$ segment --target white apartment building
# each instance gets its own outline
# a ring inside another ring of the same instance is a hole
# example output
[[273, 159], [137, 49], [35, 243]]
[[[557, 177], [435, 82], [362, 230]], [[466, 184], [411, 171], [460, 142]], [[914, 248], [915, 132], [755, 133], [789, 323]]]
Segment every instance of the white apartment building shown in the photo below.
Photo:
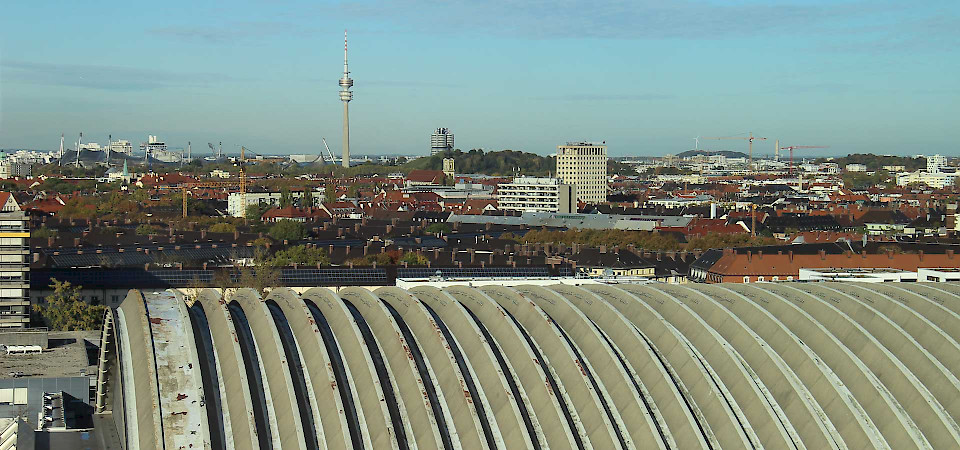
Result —
[[896, 176], [898, 186], [905, 186], [918, 183], [927, 185], [932, 188], [939, 189], [953, 185], [960, 176], [960, 172], [944, 172], [942, 171], [932, 172], [920, 170], [921, 171], [901, 173]]
[[28, 327], [30, 318], [29, 273], [30, 232], [28, 219], [11, 193], [0, 193], [0, 329]]
[[447, 128], [438, 128], [431, 136], [431, 149], [430, 156], [440, 153], [450, 150], [453, 150], [454, 146], [454, 134]]
[[10, 157], [4, 152], [0, 152], [0, 178], [25, 178], [30, 177], [32, 165]]
[[867, 172], [867, 166], [863, 164], [857, 164], [853, 163], [855, 164], [847, 164], [844, 169], [848, 172]]
[[[281, 192], [261, 192], [251, 193], [249, 192], [245, 194], [246, 202], [245, 206], [242, 199], [244, 196], [237, 192], [231, 192], [228, 196], [228, 206], [227, 211], [230, 216], [235, 217], [244, 217], [246, 212], [246, 207], [250, 205], [262, 205], [279, 206], [281, 196]], [[324, 201], [324, 189], [320, 188], [312, 192], [314, 206], [317, 206]], [[292, 198], [298, 200], [303, 196], [303, 191], [291, 191]]]
[[605, 203], [607, 193], [607, 148], [605, 144], [601, 144], [586, 142], [569, 142], [565, 145], [559, 145], [557, 152], [557, 178], [564, 183], [575, 186], [577, 199], [586, 203]]
[[926, 158], [927, 160], [927, 172], [936, 173], [947, 167], [947, 157], [940, 155], [934, 155]]
[[512, 182], [499, 184], [497, 190], [498, 209], [526, 212], [547, 212], [568, 214], [577, 212], [577, 195], [576, 187], [570, 184], [565, 184], [556, 178], [534, 177], [517, 177]]

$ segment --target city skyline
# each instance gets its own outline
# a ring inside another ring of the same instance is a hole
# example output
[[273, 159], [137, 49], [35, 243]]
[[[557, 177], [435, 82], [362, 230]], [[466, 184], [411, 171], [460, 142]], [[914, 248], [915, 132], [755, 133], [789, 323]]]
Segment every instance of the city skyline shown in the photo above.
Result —
[[[960, 67], [955, 48], [960, 35], [951, 25], [960, 14], [960, 6], [943, 1], [911, 7], [890, 2], [719, 4], [704, 1], [662, 6], [654, 2], [588, 4], [575, 2], [546, 6], [462, 2], [415, 8], [407, 3], [347, 2], [334, 4], [270, 6], [244, 2], [229, 10], [194, 5], [170, 8], [136, 5], [93, 6], [64, 3], [55, 8], [13, 3], [0, 22], [0, 148], [57, 149], [61, 131], [70, 143], [81, 130], [88, 141], [104, 142], [108, 134], [136, 142], [156, 134], [175, 147], [222, 140], [270, 154], [315, 153], [322, 147], [320, 136], [335, 143], [341, 127], [340, 106], [335, 98], [340, 31], [350, 28], [352, 70], [362, 73], [361, 94], [353, 104], [352, 154], [429, 154], [429, 134], [440, 125], [457, 131], [457, 148], [513, 149], [548, 155], [567, 140], [606, 140], [612, 156], [653, 156], [690, 150], [695, 136], [734, 136], [751, 131], [770, 140], [753, 146], [757, 155], [772, 154], [775, 138], [783, 145], [829, 145], [823, 154], [959, 154], [950, 144], [959, 137], [953, 107], [960, 99], [954, 75]], [[746, 142], [700, 142], [702, 148], [746, 152]], [[42, 17], [56, 33], [38, 34], [34, 26]], [[502, 18], [494, 12], [506, 9], [513, 13]]]

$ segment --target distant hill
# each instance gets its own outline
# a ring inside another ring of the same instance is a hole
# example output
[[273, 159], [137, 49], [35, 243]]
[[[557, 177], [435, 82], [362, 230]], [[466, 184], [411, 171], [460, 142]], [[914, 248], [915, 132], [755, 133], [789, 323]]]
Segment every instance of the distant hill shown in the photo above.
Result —
[[450, 151], [429, 157], [419, 158], [402, 165], [404, 171], [416, 169], [442, 170], [442, 159], [451, 157], [455, 159], [455, 172], [460, 173], [473, 173], [497, 176], [511, 176], [515, 174], [516, 169], [520, 167], [520, 174], [534, 176], [545, 176], [556, 171], [556, 163], [554, 157], [540, 155], [518, 151], [508, 150], [485, 152], [481, 149], [474, 149], [467, 152], [456, 150]]
[[824, 162], [828, 161], [836, 163], [842, 168], [849, 164], [864, 164], [870, 171], [878, 170], [887, 165], [903, 165], [907, 171], [914, 171], [926, 167], [926, 158], [921, 157], [919, 158], [895, 156], [885, 155], [885, 156], [870, 154], [850, 154], [844, 157], [830, 159], [826, 158], [817, 159], [817, 162]]
[[678, 157], [684, 158], [698, 156], [714, 156], [718, 155], [723, 156], [729, 158], [747, 158], [749, 155], [745, 153], [733, 151], [713, 151], [693, 150], [690, 150], [677, 154]]

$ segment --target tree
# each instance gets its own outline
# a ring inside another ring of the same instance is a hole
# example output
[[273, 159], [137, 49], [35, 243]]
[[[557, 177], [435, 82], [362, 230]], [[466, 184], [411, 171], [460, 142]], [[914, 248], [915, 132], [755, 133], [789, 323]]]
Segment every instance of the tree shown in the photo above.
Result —
[[83, 301], [81, 297], [81, 286], [75, 286], [67, 281], [61, 282], [53, 278], [50, 287], [54, 289], [54, 293], [45, 298], [45, 304], [37, 304], [33, 306], [33, 311], [45, 325], [52, 330], [59, 331], [94, 330], [98, 329], [108, 308], [103, 305], [92, 305]]
[[307, 235], [305, 226], [301, 223], [288, 219], [284, 219], [275, 223], [270, 229], [268, 234], [274, 239], [278, 241], [294, 241], [304, 239]]
[[293, 202], [293, 198], [290, 189], [284, 185], [280, 192], [279, 207], [282, 208], [292, 206]]
[[147, 224], [141, 224], [136, 228], [135, 233], [138, 235], [148, 235], [155, 234], [159, 233], [160, 229], [155, 226]]
[[306, 208], [311, 208], [315, 206], [315, 201], [312, 192], [312, 190], [308, 187], [304, 189], [304, 193], [301, 199], [300, 203], [301, 207]]
[[440, 222], [442, 223], [435, 223], [428, 226], [425, 230], [427, 233], [438, 234], [447, 234], [451, 232], [453, 228], [449, 224]]
[[265, 264], [276, 267], [282, 267], [294, 265], [315, 266], [318, 264], [325, 265], [330, 265], [330, 260], [325, 250], [317, 247], [308, 247], [304, 245], [297, 245], [276, 252], [273, 257], [265, 260]]
[[329, 183], [324, 186], [324, 201], [327, 203], [332, 203], [336, 201], [336, 188], [333, 183]]
[[397, 262], [405, 262], [409, 265], [426, 265], [429, 260], [424, 255], [413, 252], [406, 252]]
[[237, 231], [236, 226], [230, 223], [216, 223], [209, 227], [208, 231], [212, 233], [233, 233]]

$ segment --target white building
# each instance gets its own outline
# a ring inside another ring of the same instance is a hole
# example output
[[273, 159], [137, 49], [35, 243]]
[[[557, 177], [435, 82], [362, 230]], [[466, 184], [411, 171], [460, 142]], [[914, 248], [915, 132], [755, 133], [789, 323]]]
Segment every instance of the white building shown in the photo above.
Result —
[[510, 183], [505, 183], [498, 185], [497, 192], [498, 205], [501, 210], [507, 210], [527, 212], [575, 213], [577, 209], [577, 194], [576, 187], [570, 184], [565, 184], [556, 178], [534, 177], [517, 177]]
[[888, 172], [893, 173], [901, 172], [905, 171], [905, 166], [903, 165], [886, 165], [881, 167], [883, 168], [882, 169]]
[[[281, 192], [261, 192], [253, 193], [249, 192], [245, 194], [246, 200], [245, 206], [242, 201], [243, 196], [237, 192], [231, 192], [228, 196], [228, 206], [227, 211], [230, 216], [235, 217], [244, 217], [246, 212], [246, 207], [250, 205], [262, 205], [279, 206], [281, 196]], [[314, 206], [319, 205], [325, 197], [323, 187], [312, 191]], [[293, 199], [298, 200], [303, 197], [303, 191], [292, 191], [291, 195]]]
[[454, 149], [454, 134], [447, 128], [438, 128], [431, 136], [431, 156], [437, 154], [441, 154], [446, 151]]
[[148, 135], [148, 143], [140, 143], [140, 148], [145, 151], [152, 155], [166, 152], [167, 148], [166, 144], [158, 139], [158, 137], [154, 135]]
[[231, 173], [227, 171], [225, 171], [221, 169], [214, 169], [214, 170], [210, 172], [210, 177], [213, 178], [217, 178], [226, 179], [231, 177]]
[[845, 168], [846, 172], [866, 172], [867, 170], [867, 166], [863, 164], [847, 164]]
[[955, 185], [957, 177], [960, 177], [960, 173], [954, 172], [944, 172], [942, 171], [932, 172], [920, 170], [915, 172], [910, 172], [898, 174], [896, 178], [898, 186], [906, 186], [912, 184], [923, 184], [936, 189], [941, 189], [945, 187]]
[[607, 148], [605, 144], [601, 144], [586, 142], [569, 142], [565, 145], [559, 145], [557, 153], [557, 178], [564, 183], [575, 186], [577, 199], [586, 203], [605, 203], [607, 193]]
[[926, 158], [927, 160], [927, 172], [936, 173], [947, 167], [947, 157], [940, 155], [934, 155]]
[[0, 178], [26, 178], [31, 176], [31, 164], [22, 162], [10, 157], [4, 152], [0, 152]]
[[109, 144], [109, 148], [111, 153], [117, 153], [132, 154], [132, 144], [129, 140], [122, 140], [111, 141]]
[[25, 328], [29, 326], [30, 313], [29, 280], [30, 231], [29, 220], [11, 193], [3, 192], [0, 196], [0, 279], [4, 285], [0, 292], [0, 328]]

